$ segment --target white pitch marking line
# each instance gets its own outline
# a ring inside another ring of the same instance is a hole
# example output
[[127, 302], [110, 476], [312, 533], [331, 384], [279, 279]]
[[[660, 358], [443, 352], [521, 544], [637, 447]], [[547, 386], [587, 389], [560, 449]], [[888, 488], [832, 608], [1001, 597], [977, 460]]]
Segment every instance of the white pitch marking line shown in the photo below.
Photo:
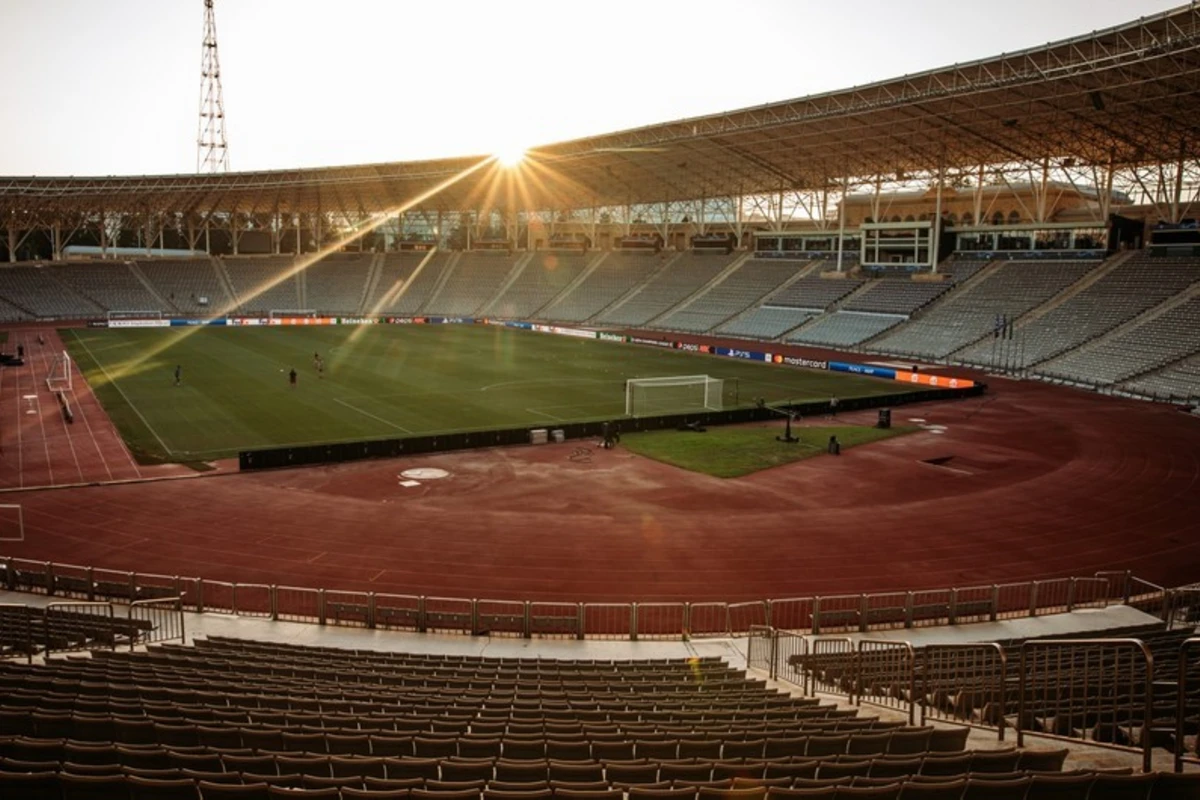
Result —
[[339, 404], [361, 414], [405, 433], [412, 434], [412, 431], [402, 426], [357, 407], [339, 398], [334, 398], [334, 402]]
[[525, 411], [537, 415], [559, 422], [567, 422], [563, 418], [531, 408], [526, 408]]
[[[114, 479], [109, 461], [86, 414], [85, 405], [82, 401], [78, 401], [75, 409], [79, 417], [83, 422], [110, 481]], [[81, 386], [84, 394], [92, 397], [103, 412], [103, 408], [82, 371], [76, 359], [71, 358], [70, 367], [74, 374], [73, 385]], [[137, 478], [141, 478], [142, 474], [138, 465], [124, 439], [116, 429], [115, 424], [108, 420], [112, 426], [117, 446], [129, 462]], [[65, 343], [60, 336], [59, 346], [65, 349]]]
[[495, 388], [510, 386], [536, 385], [548, 383], [560, 384], [563, 383], [607, 383], [612, 382], [605, 379], [591, 378], [548, 378], [546, 379], [527, 379], [501, 382], [487, 385], [479, 388], [478, 391], [485, 392]]
[[85, 340], [79, 337], [75, 330], [71, 330], [72, 335], [99, 367], [104, 375], [114, 386], [145, 426], [152, 434], [166, 453], [170, 455], [176, 455], [175, 451], [168, 447], [158, 433], [148, 422], [140, 410], [129, 398], [114, 378], [108, 372], [103, 363], [95, 357]]
[[[36, 413], [44, 451], [47, 463], [46, 467], [49, 477], [49, 484], [54, 485], [54, 479], [52, 461], [49, 446], [44, 417], [41, 409], [40, 400], [36, 394], [33, 397], [37, 408]], [[36, 378], [34, 380], [34, 389], [37, 390], [38, 382]], [[22, 337], [22, 343], [25, 343], [25, 337]], [[57, 401], [54, 406], [57, 408]]]

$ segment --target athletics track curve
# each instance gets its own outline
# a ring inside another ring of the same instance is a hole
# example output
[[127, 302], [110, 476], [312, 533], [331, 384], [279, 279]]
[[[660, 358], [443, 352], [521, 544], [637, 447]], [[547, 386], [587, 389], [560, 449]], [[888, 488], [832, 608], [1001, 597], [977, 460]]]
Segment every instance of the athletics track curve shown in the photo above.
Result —
[[[576, 452], [584, 443], [479, 451], [267, 473], [11, 493], [2, 502], [23, 504], [27, 541], [0, 543], [0, 555], [214, 580], [456, 597], [604, 602], [742, 600], [977, 585], [1125, 569], [1168, 586], [1200, 580], [1200, 419], [1166, 407], [1052, 386], [995, 379], [986, 397], [895, 409], [897, 424], [916, 417], [946, 428], [942, 434], [926, 431], [732, 480], [695, 475], [617, 450]], [[397, 473], [413, 466], [441, 467], [452, 476], [413, 488], [400, 487]], [[842, 416], [869, 425], [872, 413]]]

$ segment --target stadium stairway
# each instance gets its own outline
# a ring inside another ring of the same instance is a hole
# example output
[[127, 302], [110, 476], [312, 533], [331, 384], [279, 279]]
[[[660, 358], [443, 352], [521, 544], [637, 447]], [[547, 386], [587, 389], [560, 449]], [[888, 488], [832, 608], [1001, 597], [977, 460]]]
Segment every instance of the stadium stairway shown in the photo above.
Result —
[[230, 301], [230, 310], [240, 310], [242, 307], [242, 302], [223, 262], [219, 257], [213, 256], [209, 256], [219, 281], [227, 295]]
[[463, 259], [463, 253], [459, 252], [454, 254], [439, 276], [437, 281], [430, 292], [429, 296], [419, 309], [423, 313], [427, 313], [436, 308], [440, 295]]
[[589, 277], [610, 255], [612, 251], [602, 251], [588, 264], [579, 275], [532, 315], [533, 319], [554, 319], [553, 315], [546, 313], [560, 303], [565, 300], [581, 285], [586, 281]]
[[[997, 262], [989, 262], [988, 264], [972, 273], [965, 279], [956, 283], [948, 290], [930, 302], [913, 311], [901, 325], [905, 324], [909, 321], [918, 318], [946, 298], [953, 297], [957, 291], [977, 281], [997, 268]], [[875, 342], [894, 332], [898, 326], [884, 330], [858, 343], [856, 350], [864, 350], [869, 347]]]
[[[753, 253], [747, 252], [728, 265], [717, 275], [679, 302], [646, 322], [644, 327], [659, 327], [660, 323], [664, 321], [677, 312], [700, 300], [711, 291], [737, 272], [747, 261], [753, 258]], [[727, 320], [721, 320], [720, 325]]]
[[384, 253], [376, 253], [373, 257], [370, 265], [368, 271], [367, 279], [364, 283], [363, 292], [358, 305], [357, 313], [362, 316], [371, 312], [368, 307], [369, 299], [373, 294], [381, 277], [384, 258]]
[[[1084, 277], [1050, 299], [1019, 317], [1014, 324], [1014, 330], [1018, 333], [1025, 327], [1059, 307], [1110, 273], [1134, 255], [1138, 251], [1125, 251], [1103, 261], [1098, 267], [1088, 272]], [[950, 359], [955, 360], [989, 338], [989, 334], [962, 347], [950, 355]]]
[[[843, 307], [846, 302], [858, 296], [874, 285], [874, 281], [867, 280], [862, 283], [852, 291], [825, 308], [822, 312], [787, 332], [780, 337], [777, 341], [795, 341], [794, 337], [817, 324]], [[880, 335], [891, 332], [894, 328], [884, 331]]]
[[600, 319], [611, 312], [618, 309], [643, 291], [682, 257], [683, 252], [681, 251], [666, 259], [661, 266], [650, 274], [641, 282], [601, 309], [584, 322], [588, 324], [594, 324]]
[[[1200, 397], [1200, 353], [1193, 354], [1145, 371], [1122, 380], [1118, 385], [1121, 392], [1140, 397], [1152, 396], [1193, 401]], [[1161, 383], [1163, 378], [1173, 378], [1171, 391], [1162, 391], [1157, 387], [1146, 384]], [[1181, 382], [1186, 382], [1179, 394], [1175, 391]], [[1194, 409], [1192, 413], [1200, 415], [1200, 411]]]
[[[425, 255], [409, 275], [403, 281], [396, 290], [389, 290], [382, 300], [386, 301], [386, 307], [393, 313], [415, 313], [417, 307], [424, 302], [424, 298], [417, 298], [413, 304], [401, 305], [401, 302], [419, 282], [425, 270], [431, 267], [441, 253], [440, 249], [434, 248]], [[450, 261], [454, 260], [455, 254], [451, 254], [441, 268], [444, 270]]]
[[534, 259], [535, 251], [528, 251], [520, 256], [491, 299], [486, 301], [478, 310], [477, 314], [482, 316], [487, 314], [519, 279], [527, 267]]
[[100, 303], [73, 286], [66, 280], [55, 274], [53, 269], [45, 271], [49, 280], [58, 287], [62, 294], [70, 298], [73, 302], [81, 304], [80, 309], [89, 307], [94, 308], [102, 315], [109, 310]]
[[132, 260], [125, 262], [129, 270], [152, 296], [160, 303], [162, 308], [171, 310], [182, 313], [180, 309], [173, 303], [168, 301], [154, 286], [141, 270], [138, 266], [136, 262]]
[[[730, 325], [755, 312], [762, 307], [770, 305], [767, 301], [772, 295], [786, 290], [794, 283], [802, 278], [807, 276], [820, 266], [821, 261], [812, 261], [798, 269], [794, 275], [772, 290], [753, 304], [728, 318], [713, 329], [715, 331]], [[780, 340], [784, 336], [786, 336], [801, 326], [784, 331], [780, 336], [775, 337], [774, 341]]]
[[299, 308], [310, 308], [308, 297], [307, 282], [308, 269], [306, 268], [298, 270], [295, 276], [297, 297], [299, 302]]
[[[1200, 297], [1200, 281], [1187, 289], [1110, 330], [1102, 335], [1087, 341], [1040, 363], [1039, 367], [1051, 368], [1060, 360], [1072, 355], [1078, 354], [1101, 345], [1149, 323], [1177, 307]], [[1167, 364], [1151, 364], [1138, 373], [1122, 378], [1122, 382], [1136, 379], [1142, 375], [1164, 368]], [[1033, 369], [1034, 374], [1045, 374], [1043, 369]], [[1181, 361], [1195, 353], [1189, 353], [1174, 361]]]

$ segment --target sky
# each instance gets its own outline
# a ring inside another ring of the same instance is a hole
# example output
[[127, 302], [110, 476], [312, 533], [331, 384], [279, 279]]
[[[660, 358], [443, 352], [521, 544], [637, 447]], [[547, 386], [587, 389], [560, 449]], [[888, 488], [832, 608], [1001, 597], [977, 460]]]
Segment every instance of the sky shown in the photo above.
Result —
[[[830, 91], [1043, 44], [1174, 8], [1183, 0], [1006, 0], [1002, 3], [961, 0], [724, 0], [495, 1], [325, 0], [216, 0], [215, 9], [231, 166], [237, 171], [325, 166], [498, 153], [579, 137]], [[126, 175], [195, 172], [204, 0], [0, 0], [0, 75], [0, 175]]]

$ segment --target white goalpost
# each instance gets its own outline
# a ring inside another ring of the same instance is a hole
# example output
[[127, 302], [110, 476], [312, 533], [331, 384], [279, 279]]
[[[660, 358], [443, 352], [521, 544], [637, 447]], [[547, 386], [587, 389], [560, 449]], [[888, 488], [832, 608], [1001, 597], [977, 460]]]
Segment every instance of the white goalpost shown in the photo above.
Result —
[[47, 388], [52, 392], [73, 390], [71, 359], [67, 351], [63, 350], [60, 354], [56, 354], [46, 378]]
[[716, 411], [724, 409], [724, 380], [705, 375], [628, 379], [626, 383], [626, 416], [635, 417], [691, 411]]

